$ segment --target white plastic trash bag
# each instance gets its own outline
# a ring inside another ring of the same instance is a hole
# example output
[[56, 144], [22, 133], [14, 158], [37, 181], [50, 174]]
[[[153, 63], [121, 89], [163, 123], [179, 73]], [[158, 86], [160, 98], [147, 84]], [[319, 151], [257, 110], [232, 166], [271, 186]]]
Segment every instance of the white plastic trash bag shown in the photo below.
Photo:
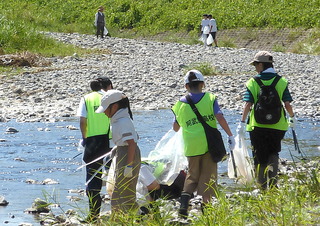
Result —
[[249, 184], [253, 182], [254, 177], [254, 173], [252, 165], [249, 154], [248, 153], [246, 142], [243, 136], [241, 136], [238, 134], [235, 138], [235, 147], [233, 151], [233, 155], [235, 163], [236, 169], [236, 175], [235, 177], [235, 173], [231, 153], [228, 160], [228, 174], [229, 178], [234, 178], [238, 181], [243, 184]]
[[210, 27], [209, 26], [205, 26], [203, 29], [203, 34], [209, 34], [210, 32]]
[[108, 31], [106, 27], [104, 27], [104, 35], [105, 37], [108, 33]]
[[187, 168], [187, 159], [184, 155], [184, 144], [182, 136], [182, 128], [177, 133], [171, 129], [167, 132], [157, 144], [154, 150], [150, 152], [147, 158], [148, 161], [160, 162], [164, 165], [163, 170], [156, 179], [162, 184], [171, 185], [174, 181], [178, 175], [180, 171]]
[[211, 45], [214, 41], [212, 36], [210, 33], [209, 36], [207, 39], [207, 45]]

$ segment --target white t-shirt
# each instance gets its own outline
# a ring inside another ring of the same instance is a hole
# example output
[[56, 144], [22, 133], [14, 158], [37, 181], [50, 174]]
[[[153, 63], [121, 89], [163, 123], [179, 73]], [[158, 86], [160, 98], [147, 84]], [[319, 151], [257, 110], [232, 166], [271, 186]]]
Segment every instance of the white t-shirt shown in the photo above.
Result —
[[210, 21], [206, 19], [202, 19], [201, 26], [201, 30], [202, 32], [205, 26], [209, 26], [209, 23]]
[[138, 135], [134, 127], [134, 125], [130, 117], [128, 112], [128, 108], [124, 108], [126, 109], [121, 109], [116, 112], [112, 117], [111, 120], [112, 140], [116, 146], [126, 146], [129, 144], [125, 141], [132, 139], [136, 142], [138, 141]]
[[217, 32], [217, 28], [216, 21], [215, 19], [210, 19], [209, 24], [209, 25], [211, 28], [210, 32]]

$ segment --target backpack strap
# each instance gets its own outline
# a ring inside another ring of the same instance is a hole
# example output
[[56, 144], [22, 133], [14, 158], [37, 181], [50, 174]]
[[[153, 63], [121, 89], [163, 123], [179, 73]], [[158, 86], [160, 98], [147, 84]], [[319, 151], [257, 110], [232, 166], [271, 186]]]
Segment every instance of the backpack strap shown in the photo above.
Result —
[[[270, 86], [271, 86], [275, 87], [277, 83], [280, 79], [282, 77], [278, 76], [275, 76], [274, 80], [273, 81]], [[262, 82], [261, 80], [262, 79], [256, 76], [254, 78], [255, 82], [256, 81], [260, 87], [265, 86]]]

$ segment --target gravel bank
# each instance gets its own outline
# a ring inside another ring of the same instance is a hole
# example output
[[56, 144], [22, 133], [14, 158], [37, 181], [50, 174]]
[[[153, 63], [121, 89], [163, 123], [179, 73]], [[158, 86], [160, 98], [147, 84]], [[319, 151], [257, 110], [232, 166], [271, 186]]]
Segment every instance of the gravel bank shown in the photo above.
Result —
[[[89, 81], [99, 76], [107, 76], [111, 78], [115, 88], [122, 90], [129, 96], [133, 109], [151, 109], [170, 108], [185, 92], [183, 81], [185, 67], [197, 63], [210, 63], [218, 69], [221, 75], [206, 77], [206, 90], [217, 94], [220, 105], [225, 109], [241, 111], [243, 104], [241, 99], [246, 80], [255, 74], [253, 66], [247, 64], [258, 50], [222, 48], [205, 48], [201, 45], [187, 45], [172, 43], [165, 43], [114, 38], [107, 38], [103, 40], [98, 40], [91, 35], [47, 33], [52, 37], [60, 41], [73, 44], [87, 48], [97, 48], [110, 50], [112, 54], [103, 54], [83, 57], [73, 56], [62, 58], [55, 58], [49, 59], [54, 63], [49, 67], [41, 68], [10, 78], [0, 74], [0, 94], [1, 98], [0, 113], [2, 120], [9, 119], [16, 119], [20, 121], [38, 121], [49, 120], [59, 117], [70, 117], [75, 116], [78, 104], [81, 97], [90, 91], [89, 86]], [[290, 81], [289, 87], [294, 99], [293, 105], [298, 117], [314, 117], [320, 119], [320, 94], [319, 90], [320, 56], [277, 53], [274, 52], [275, 70]]]

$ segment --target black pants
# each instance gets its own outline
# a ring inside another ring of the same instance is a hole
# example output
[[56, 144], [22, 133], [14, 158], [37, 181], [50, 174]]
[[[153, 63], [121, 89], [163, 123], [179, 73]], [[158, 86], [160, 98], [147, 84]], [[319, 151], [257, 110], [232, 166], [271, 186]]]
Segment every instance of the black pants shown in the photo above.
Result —
[[106, 26], [102, 23], [98, 23], [96, 29], [97, 29], [96, 32], [97, 39], [99, 36], [99, 34], [101, 38], [104, 38], [104, 26]]
[[[97, 172], [97, 173], [91, 180], [88, 184], [86, 188], [86, 193], [89, 199], [90, 217], [93, 218], [97, 217], [99, 215], [101, 206], [102, 199], [100, 193], [102, 186], [102, 178], [101, 180], [102, 173], [102, 169], [99, 170], [103, 163], [103, 159], [101, 159], [87, 166], [86, 167], [86, 182]], [[87, 138], [85, 150], [83, 160], [88, 163], [110, 151], [109, 142], [109, 134], [105, 134], [107, 135], [102, 135], [90, 137]], [[110, 168], [111, 161], [105, 166]]]
[[276, 185], [277, 181], [278, 165], [279, 157], [279, 153], [281, 150], [281, 141], [284, 137], [286, 131], [271, 129], [255, 127], [253, 131], [250, 132], [250, 137], [253, 148], [253, 152], [254, 164], [256, 172], [258, 179], [258, 183], [265, 189], [268, 185], [268, 177], [269, 179], [269, 187]]

